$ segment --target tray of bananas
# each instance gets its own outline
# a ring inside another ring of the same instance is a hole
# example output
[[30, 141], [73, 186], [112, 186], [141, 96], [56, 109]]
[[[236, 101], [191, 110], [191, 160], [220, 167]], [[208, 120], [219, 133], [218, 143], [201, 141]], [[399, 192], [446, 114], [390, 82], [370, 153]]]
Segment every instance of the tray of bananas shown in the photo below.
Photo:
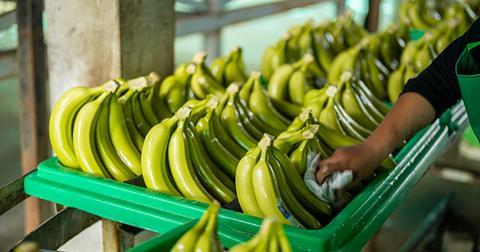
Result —
[[[262, 72], [246, 73], [241, 48], [234, 48], [228, 55], [215, 59], [209, 67], [204, 53], [197, 53], [191, 61], [178, 66], [173, 74], [163, 79], [155, 73], [128, 80], [116, 78], [94, 88], [76, 87], [66, 92], [53, 107], [49, 126], [50, 140], [56, 156], [39, 164], [38, 170], [25, 179], [26, 194], [92, 213], [105, 218], [164, 234], [199, 219], [212, 202], [219, 202], [218, 227], [227, 226], [233, 237], [229, 246], [246, 241], [242, 236], [257, 234], [263, 219], [273, 218], [282, 226], [294, 251], [323, 250], [357, 250], [363, 246], [416, 183], [456, 130], [467, 118], [461, 103], [434, 123], [410, 139], [394, 153], [382, 162], [374, 177], [350, 192], [351, 200], [344, 208], [336, 209], [310, 192], [303, 181], [308, 158], [313, 152], [326, 159], [337, 148], [358, 143], [370, 134], [388, 112], [387, 97], [394, 103], [399, 88], [408, 78], [408, 67], [414, 66], [418, 70], [455, 35], [431, 30], [418, 41], [408, 41], [408, 26], [398, 25], [376, 34], [367, 34], [346, 14], [337, 21], [316, 25], [311, 22], [293, 28], [274, 46], [268, 49], [262, 59]], [[436, 26], [459, 26], [458, 20]], [[345, 35], [355, 33], [355, 37]]]

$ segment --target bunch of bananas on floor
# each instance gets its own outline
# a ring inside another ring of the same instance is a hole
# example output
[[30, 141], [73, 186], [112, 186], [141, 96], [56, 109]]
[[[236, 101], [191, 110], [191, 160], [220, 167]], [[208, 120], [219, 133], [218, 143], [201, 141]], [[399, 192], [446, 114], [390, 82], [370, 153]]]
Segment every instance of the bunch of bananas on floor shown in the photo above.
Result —
[[364, 82], [354, 77], [350, 71], [346, 71], [342, 75], [339, 81], [335, 84], [328, 84], [322, 88], [309, 91], [305, 96], [305, 101], [304, 106], [311, 110], [314, 118], [325, 125], [336, 131], [359, 140], [364, 140], [378, 125], [383, 120], [384, 116], [388, 113], [389, 109], [381, 100], [377, 98]]
[[[331, 209], [329, 205], [315, 197], [308, 189], [304, 183], [303, 179], [294, 166], [287, 155], [280, 149], [275, 146], [275, 142], [272, 136], [265, 134], [257, 146], [249, 150], [246, 154], [240, 161], [237, 167], [236, 176], [236, 187], [239, 203], [244, 213], [259, 217], [270, 218], [274, 218], [285, 224], [312, 229], [317, 229], [322, 227], [320, 221], [326, 220], [331, 214]], [[317, 128], [311, 126], [303, 132], [306, 138], [314, 138]], [[289, 140], [280, 138], [280, 142]]]
[[144, 138], [152, 126], [158, 123], [160, 119], [155, 112], [153, 105], [157, 97], [153, 94], [160, 78], [153, 72], [152, 74], [127, 81], [120, 79], [112, 80], [100, 86], [92, 88], [84, 87], [74, 87], [61, 96], [54, 106], [50, 119], [49, 132], [52, 147], [62, 165], [71, 168], [80, 169], [91, 174], [121, 181], [125, 181], [141, 174], [140, 152], [143, 146]]
[[350, 12], [347, 12], [341, 16], [334, 22], [330, 21], [326, 21], [316, 26], [312, 21], [308, 21], [304, 24], [290, 28], [275, 45], [268, 47], [264, 53], [261, 64], [261, 72], [268, 80], [278, 68], [287, 63], [293, 63], [301, 59], [307, 53], [311, 53], [315, 59], [313, 63], [309, 66], [309, 70], [318, 78], [325, 79], [329, 70], [331, 64], [336, 55], [348, 48], [358, 43], [367, 33], [363, 28], [355, 23]]
[[192, 251], [205, 252], [219, 252], [224, 251], [218, 236], [217, 225], [218, 213], [220, 206], [217, 202], [210, 205], [202, 216], [198, 221], [194, 227], [186, 232], [175, 244], [171, 250], [173, 252], [188, 252]]
[[275, 252], [279, 251], [284, 252], [291, 252], [292, 250], [291, 246], [286, 236], [282, 225], [273, 219], [265, 219], [258, 233], [250, 240], [242, 244], [239, 244], [233, 247], [228, 250], [230, 252], [239, 252], [262, 251], [266, 251]]

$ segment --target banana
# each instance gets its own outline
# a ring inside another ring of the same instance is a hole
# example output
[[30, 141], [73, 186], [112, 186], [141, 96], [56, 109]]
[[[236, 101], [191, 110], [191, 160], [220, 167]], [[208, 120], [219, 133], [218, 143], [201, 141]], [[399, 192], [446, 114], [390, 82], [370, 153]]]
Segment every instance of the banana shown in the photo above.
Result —
[[272, 153], [274, 158], [280, 163], [280, 167], [284, 170], [284, 174], [288, 174], [288, 178], [287, 182], [295, 196], [301, 203], [305, 208], [321, 220], [327, 220], [332, 213], [332, 209], [327, 203], [320, 200], [307, 188], [302, 178], [299, 174], [287, 155], [278, 149], [276, 148], [272, 148]]
[[276, 232], [276, 235], [280, 245], [280, 251], [285, 252], [291, 252], [293, 251], [289, 242], [285, 234], [284, 230], [280, 224], [277, 224], [275, 229], [274, 232]]
[[191, 78], [191, 87], [197, 98], [204, 99], [207, 94], [212, 94], [220, 96], [224, 91], [223, 86], [217, 81], [208, 68], [205, 64], [206, 54], [202, 52], [198, 53], [194, 56], [194, 61], [196, 65], [195, 72]]
[[108, 120], [109, 132], [111, 139], [113, 145], [118, 155], [131, 171], [137, 175], [142, 174], [141, 165], [141, 159], [139, 151], [130, 137], [128, 128], [127, 123], [128, 123], [121, 105], [119, 99], [112, 99], [109, 103], [109, 115]]
[[197, 242], [196, 240], [195, 249], [191, 251], [200, 252], [222, 252], [223, 248], [220, 243], [217, 232], [217, 217], [220, 206], [218, 202], [214, 202], [210, 207], [209, 215], [210, 215], [207, 223], [204, 230], [199, 236]]
[[280, 100], [273, 98], [271, 98], [271, 102], [274, 108], [283, 115], [287, 118], [293, 118], [295, 117], [301, 112], [302, 106], [298, 104], [292, 103], [284, 100]]
[[290, 36], [288, 33], [283, 35], [281, 39], [277, 43], [274, 47], [273, 53], [272, 53], [271, 57], [271, 61], [270, 65], [272, 70], [272, 73], [277, 70], [280, 66], [284, 65], [287, 61], [286, 50], [287, 52], [287, 43], [290, 38]]
[[[291, 212], [286, 205], [280, 194], [280, 189], [271, 169], [267, 163], [267, 153], [266, 146], [261, 146], [261, 152], [260, 157], [253, 170], [252, 175], [252, 181], [256, 199], [263, 216], [267, 218], [274, 218], [284, 224], [297, 224], [296, 221]], [[271, 143], [265, 142], [269, 145]]]
[[151, 127], [147, 120], [143, 114], [140, 103], [139, 98], [140, 93], [138, 92], [137, 92], [132, 96], [131, 101], [131, 106], [134, 122], [138, 130], [141, 134], [143, 138], [144, 138], [150, 129]]
[[368, 98], [375, 107], [381, 114], [386, 115], [390, 110], [383, 101], [379, 100], [367, 87], [361, 80], [353, 80], [352, 85], [354, 92], [359, 93], [363, 93], [364, 96]]
[[[314, 216], [305, 209], [295, 196], [288, 184], [286, 175], [283, 171], [282, 166], [279, 161], [274, 158], [272, 153], [272, 146], [266, 146], [267, 158], [267, 164], [270, 168], [273, 176], [277, 182], [280, 189], [280, 194], [286, 205], [292, 212], [295, 219], [299, 221], [301, 225], [309, 229], [318, 229], [322, 227], [322, 226]], [[290, 174], [287, 175], [290, 176]]]
[[63, 165], [70, 168], [79, 169], [80, 167], [74, 151], [72, 135], [73, 135], [73, 128], [76, 116], [83, 105], [100, 94], [102, 91], [103, 87], [90, 88], [84, 87], [74, 87], [63, 94], [58, 100], [53, 107], [49, 122], [49, 135], [52, 148], [60, 162]]
[[192, 163], [203, 185], [212, 196], [224, 204], [228, 204], [236, 198], [235, 193], [231, 190], [236, 190], [233, 181], [211, 160], [202, 143], [199, 135], [196, 131], [195, 127], [192, 122], [187, 122], [188, 124], [185, 129], [185, 133], [192, 159]]
[[258, 78], [257, 78], [254, 83], [253, 89], [250, 95], [248, 103], [249, 108], [257, 115], [258, 115], [263, 122], [278, 130], [283, 130], [287, 128], [289, 123], [288, 119], [285, 118], [276, 111], [262, 88]]
[[175, 113], [187, 100], [187, 91], [188, 91], [186, 86], [182, 86], [178, 85], [171, 89], [166, 98], [165, 101], [169, 110], [171, 113]]
[[330, 68], [335, 58], [335, 55], [328, 41], [325, 37], [326, 33], [322, 32], [314, 34], [314, 50], [316, 58], [317, 61], [325, 72]]
[[396, 102], [403, 89], [404, 83], [404, 74], [406, 69], [403, 63], [400, 67], [391, 74], [388, 81], [387, 90], [389, 99], [392, 103]]
[[97, 150], [95, 142], [95, 130], [102, 106], [103, 103], [111, 96], [112, 96], [117, 87], [115, 85], [113, 92], [105, 91], [96, 99], [85, 104], [79, 111], [76, 117], [73, 130], [73, 145], [75, 153], [81, 168], [85, 172], [102, 177], [110, 178], [110, 175], [100, 159]]
[[[229, 252], [239, 252], [256, 251], [259, 247], [259, 243], [263, 241], [268, 239], [273, 230], [275, 224], [275, 220], [272, 218], [266, 218], [263, 222], [258, 233], [251, 239], [245, 243], [241, 244], [239, 244], [231, 248], [230, 248]], [[269, 251], [265, 249], [264, 251]]]
[[178, 120], [177, 127], [170, 137], [167, 151], [170, 171], [175, 182], [180, 192], [184, 197], [206, 203], [212, 202], [212, 197], [200, 182], [196, 174], [190, 156], [191, 151], [185, 139], [186, 118], [191, 111], [186, 109], [184, 115]]
[[261, 65], [260, 68], [263, 75], [268, 79], [270, 78], [273, 73], [274, 70], [272, 66], [272, 60], [273, 56], [275, 53], [275, 48], [271, 46], [269, 47], [267, 47], [262, 57]]
[[288, 81], [289, 99], [293, 102], [297, 104], [303, 104], [304, 102], [304, 97], [309, 85], [307, 79], [307, 73], [306, 75], [308, 64], [304, 64], [301, 68], [294, 71], [291, 75]]
[[145, 184], [147, 187], [158, 191], [176, 196], [180, 196], [180, 194], [174, 183], [168, 164], [168, 147], [172, 133], [176, 126], [178, 121], [178, 117], [174, 116], [164, 120], [159, 124], [155, 126], [150, 130], [145, 139], [145, 143], [142, 150], [141, 157], [141, 163], [143, 176]]
[[221, 121], [229, 135], [240, 145], [246, 150], [254, 147], [257, 145], [257, 141], [249, 134], [240, 121], [239, 116], [235, 108], [235, 100], [238, 93], [238, 86], [232, 83], [227, 89], [228, 96], [228, 100], [222, 110], [221, 115]]
[[[244, 112], [239, 114], [243, 115], [242, 114], [246, 116], [246, 118], [250, 121], [253, 126], [259, 130], [263, 137], [263, 133], [267, 133], [271, 135], [275, 135], [275, 136], [282, 132], [281, 131], [281, 130], [274, 128], [267, 124], [248, 107], [248, 103], [250, 96], [250, 90], [252, 89], [245, 89], [249, 87], [246, 85], [243, 85], [239, 93], [238, 99], [238, 103], [237, 103], [239, 110], [243, 111]], [[248, 90], [249, 94], [246, 94], [245, 90]], [[248, 123], [244, 123], [245, 126]], [[253, 80], [252, 83], [253, 85]]]
[[144, 115], [149, 125], [152, 127], [160, 122], [155, 113], [152, 107], [152, 104], [149, 102], [148, 97], [152, 92], [153, 94], [153, 90], [149, 90], [149, 92], [144, 92], [139, 95], [139, 101], [141, 109], [142, 114]]
[[335, 100], [333, 97], [329, 97], [326, 106], [321, 111], [318, 118], [319, 121], [334, 130], [335, 130], [339, 132], [343, 132], [334, 109]]
[[315, 141], [315, 139], [308, 139], [310, 140], [305, 140], [301, 142], [297, 148], [291, 152], [289, 156], [292, 163], [298, 172], [302, 177], [305, 172], [307, 167], [307, 161], [309, 153], [309, 147], [310, 141]]
[[245, 72], [242, 54], [242, 49], [239, 47], [235, 47], [230, 53], [227, 60], [224, 71], [224, 78], [225, 78], [224, 82], [224, 86], [227, 86], [234, 82], [239, 83], [245, 83], [247, 79]]
[[109, 103], [111, 99], [117, 99], [114, 97], [109, 97], [104, 103], [101, 109], [96, 127], [95, 134], [96, 147], [97, 147], [99, 156], [101, 160], [111, 176], [116, 180], [123, 182], [131, 179], [136, 176], [130, 169], [121, 159], [117, 153], [113, 145], [109, 131]]
[[[247, 214], [258, 217], [262, 217], [262, 213], [256, 200], [255, 194], [252, 182], [252, 176], [253, 170], [259, 158], [261, 153], [261, 147], [257, 147], [249, 150], [245, 155], [239, 162], [237, 166], [235, 180], [238, 201], [244, 213]], [[269, 140], [269, 139], [268, 136], [261, 139], [259, 145], [264, 144], [263, 141]], [[267, 140], [264, 139], [268, 138]]]
[[292, 74], [295, 70], [294, 66], [291, 64], [285, 64], [281, 66], [272, 74], [272, 75], [269, 81], [268, 86], [268, 95], [273, 98], [280, 100], [287, 100], [288, 96], [288, 85], [289, 79]]
[[137, 91], [133, 90], [134, 89], [129, 89], [126, 93], [119, 98], [118, 97], [118, 101], [121, 105], [123, 111], [123, 115], [128, 131], [128, 136], [130, 136], [138, 151], [139, 151], [143, 148], [144, 138], [137, 128], [133, 115], [132, 104], [132, 98]]
[[284, 131], [274, 140], [273, 145], [276, 148], [285, 153], [289, 153], [301, 142], [305, 140], [312, 139], [315, 135], [318, 129], [318, 125], [308, 125], [296, 131]]
[[236, 167], [239, 161], [236, 156], [235, 156], [222, 144], [217, 136], [212, 122], [215, 118], [215, 114], [213, 110], [209, 110], [206, 116], [202, 118], [197, 122], [196, 127], [197, 131], [200, 133], [203, 143], [206, 147], [207, 151], [218, 166], [226, 172], [231, 178], [235, 178], [235, 173]]
[[263, 132], [258, 128], [254, 124], [250, 119], [250, 115], [253, 114], [252, 112], [247, 109], [243, 107], [242, 102], [241, 102], [239, 97], [237, 96], [235, 100], [234, 105], [236, 112], [238, 113], [241, 124], [245, 127], [246, 131], [258, 142], [262, 137], [264, 132]]
[[361, 125], [352, 118], [339, 103], [334, 104], [334, 109], [336, 113], [341, 127], [346, 134], [354, 138], [362, 141], [366, 139], [372, 132], [373, 131]]
[[351, 80], [346, 80], [345, 84], [341, 93], [341, 103], [343, 107], [349, 116], [362, 125], [370, 130], [372, 130], [376, 128], [378, 124], [375, 120], [371, 119], [371, 116], [366, 114], [362, 108], [359, 101], [354, 93], [353, 94]]
[[219, 58], [214, 59], [211, 64], [210, 67], [212, 75], [215, 77], [218, 82], [224, 84], [224, 77], [225, 63], [226, 65], [225, 58], [223, 57], [217, 57]]
[[208, 208], [199, 220], [195, 226], [184, 234], [175, 244], [171, 250], [171, 252], [181, 252], [194, 251], [196, 244], [198, 240], [205, 228], [211, 216], [210, 213], [210, 208]]

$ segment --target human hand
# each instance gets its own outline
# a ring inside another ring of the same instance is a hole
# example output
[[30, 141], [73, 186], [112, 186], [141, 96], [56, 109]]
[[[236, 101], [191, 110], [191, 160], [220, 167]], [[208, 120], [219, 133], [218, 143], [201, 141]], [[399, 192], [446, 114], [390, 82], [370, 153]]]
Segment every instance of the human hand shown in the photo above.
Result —
[[316, 176], [317, 183], [322, 183], [326, 177], [335, 172], [350, 170], [353, 172], [354, 178], [352, 185], [356, 185], [362, 180], [370, 176], [381, 161], [383, 157], [379, 156], [379, 154], [375, 153], [374, 149], [365, 143], [361, 143], [353, 146], [338, 148], [330, 158], [320, 161]]

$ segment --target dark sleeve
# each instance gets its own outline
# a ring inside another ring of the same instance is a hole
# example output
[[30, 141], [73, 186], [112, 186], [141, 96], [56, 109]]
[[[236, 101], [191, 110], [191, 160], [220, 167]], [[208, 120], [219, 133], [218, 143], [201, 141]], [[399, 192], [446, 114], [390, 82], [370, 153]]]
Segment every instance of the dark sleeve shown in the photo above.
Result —
[[455, 64], [461, 54], [468, 43], [480, 40], [480, 22], [478, 18], [467, 32], [453, 42], [433, 60], [429, 66], [416, 77], [409, 80], [405, 86], [402, 94], [410, 92], [414, 92], [419, 94], [426, 98], [434, 108], [436, 113], [436, 117], [438, 117], [447, 109], [454, 105], [461, 97], [458, 81], [455, 72]]

